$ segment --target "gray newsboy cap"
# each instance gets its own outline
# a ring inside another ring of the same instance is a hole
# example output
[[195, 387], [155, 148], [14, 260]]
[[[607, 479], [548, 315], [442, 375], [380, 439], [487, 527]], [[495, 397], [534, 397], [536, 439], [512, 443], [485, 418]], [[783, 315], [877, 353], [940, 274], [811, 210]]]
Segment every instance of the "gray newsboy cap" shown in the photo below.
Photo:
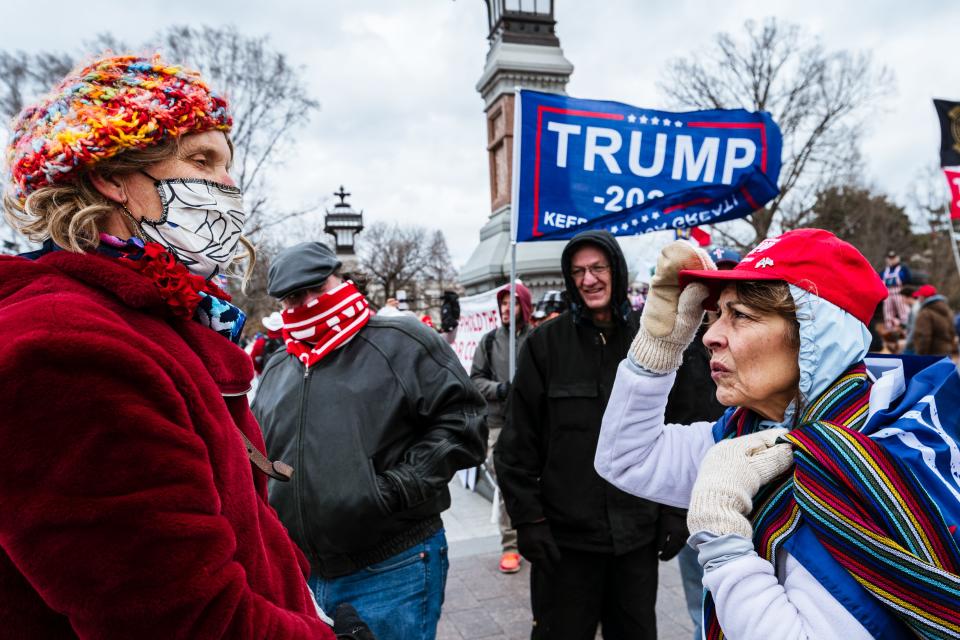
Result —
[[321, 285], [341, 264], [334, 252], [326, 245], [320, 242], [307, 242], [292, 246], [280, 252], [271, 263], [268, 273], [267, 291], [270, 296], [281, 299], [301, 289]]

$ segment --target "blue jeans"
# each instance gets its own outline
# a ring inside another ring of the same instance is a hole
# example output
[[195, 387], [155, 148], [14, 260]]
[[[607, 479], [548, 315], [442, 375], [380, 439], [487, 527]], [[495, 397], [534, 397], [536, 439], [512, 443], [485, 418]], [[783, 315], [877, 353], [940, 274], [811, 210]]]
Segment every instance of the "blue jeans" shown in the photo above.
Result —
[[703, 586], [702, 582], [703, 576], [703, 570], [698, 561], [698, 551], [686, 544], [678, 555], [678, 560], [688, 613], [694, 626], [694, 640], [700, 640], [702, 636], [701, 624], [702, 620]]
[[340, 603], [351, 603], [379, 640], [434, 640], [440, 615], [449, 564], [445, 534], [442, 529], [431, 537], [390, 558], [343, 577], [328, 579], [313, 575], [308, 582], [320, 606], [328, 615], [332, 616]]

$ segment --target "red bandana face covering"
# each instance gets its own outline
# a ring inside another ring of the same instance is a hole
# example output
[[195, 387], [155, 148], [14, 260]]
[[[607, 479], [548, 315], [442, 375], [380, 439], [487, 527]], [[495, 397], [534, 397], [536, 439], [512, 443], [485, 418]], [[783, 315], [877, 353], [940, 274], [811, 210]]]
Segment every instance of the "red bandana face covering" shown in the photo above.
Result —
[[282, 331], [288, 352], [296, 356], [308, 368], [347, 342], [369, 321], [370, 315], [368, 302], [351, 281], [345, 281], [338, 287], [303, 305], [282, 311], [283, 327]]

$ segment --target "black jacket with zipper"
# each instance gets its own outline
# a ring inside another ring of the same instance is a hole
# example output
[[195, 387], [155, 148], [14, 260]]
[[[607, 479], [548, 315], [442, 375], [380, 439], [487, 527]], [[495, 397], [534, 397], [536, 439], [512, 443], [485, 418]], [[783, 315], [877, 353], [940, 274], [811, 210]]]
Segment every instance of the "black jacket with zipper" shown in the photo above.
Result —
[[[293, 538], [307, 556], [314, 571], [327, 578], [345, 575], [395, 555], [434, 534], [442, 525], [439, 514], [451, 505], [447, 485], [457, 470], [476, 466], [484, 459], [487, 434], [484, 402], [449, 346], [437, 334], [411, 317], [385, 318], [376, 316], [349, 342], [308, 369], [287, 352], [275, 354], [266, 365], [252, 408], [264, 433], [269, 457], [291, 464], [296, 471], [289, 483], [270, 481], [270, 501]], [[389, 493], [378, 487], [378, 479], [389, 486]]]
[[[564, 249], [561, 265], [572, 304], [571, 310], [540, 326], [528, 336], [519, 354], [516, 374], [508, 401], [507, 420], [494, 453], [497, 476], [511, 520], [516, 526], [546, 519], [559, 546], [593, 552], [623, 554], [654, 541], [660, 505], [620, 491], [597, 475], [593, 464], [602, 419], [619, 364], [624, 358], [639, 326], [639, 314], [631, 311], [627, 299], [627, 266], [615, 238], [607, 232], [585, 232], [577, 235]], [[573, 254], [586, 243], [600, 247], [611, 261], [613, 325], [605, 329], [594, 325], [569, 272]]]

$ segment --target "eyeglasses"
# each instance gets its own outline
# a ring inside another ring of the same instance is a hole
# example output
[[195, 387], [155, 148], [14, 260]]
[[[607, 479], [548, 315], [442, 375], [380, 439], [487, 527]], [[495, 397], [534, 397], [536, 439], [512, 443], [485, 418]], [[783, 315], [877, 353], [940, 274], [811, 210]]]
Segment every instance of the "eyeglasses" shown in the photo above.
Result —
[[599, 264], [597, 265], [592, 265], [585, 267], [575, 267], [570, 270], [570, 274], [574, 280], [582, 280], [585, 275], [588, 271], [593, 276], [598, 278], [607, 274], [610, 272], [610, 265]]

